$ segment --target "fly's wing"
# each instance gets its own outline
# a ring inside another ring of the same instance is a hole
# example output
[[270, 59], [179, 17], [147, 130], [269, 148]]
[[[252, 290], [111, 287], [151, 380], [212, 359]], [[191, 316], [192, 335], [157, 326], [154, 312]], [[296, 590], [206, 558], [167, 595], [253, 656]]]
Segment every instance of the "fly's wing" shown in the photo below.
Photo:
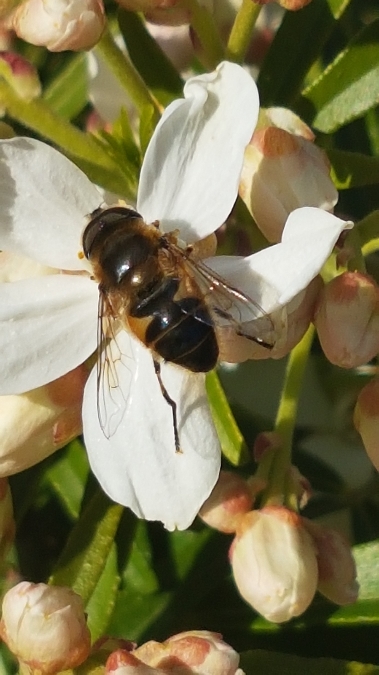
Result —
[[98, 326], [97, 382], [97, 405], [99, 422], [105, 436], [109, 438], [115, 433], [122, 420], [130, 400], [130, 387], [136, 371], [136, 361], [133, 357], [132, 341], [127, 331], [123, 330], [122, 341], [122, 349], [120, 345], [120, 340], [117, 336], [117, 331], [119, 324], [110, 313], [106, 297], [100, 292], [99, 301]]
[[177, 259], [177, 264], [182, 266], [198, 288], [207, 305], [209, 316], [205, 312], [195, 310], [193, 314], [196, 319], [205, 323], [223, 328], [229, 327], [238, 335], [253, 341], [268, 349], [272, 349], [274, 345], [274, 327], [271, 319], [259, 305], [251, 298], [230, 284], [200, 260], [193, 258], [174, 244], [174, 254]]

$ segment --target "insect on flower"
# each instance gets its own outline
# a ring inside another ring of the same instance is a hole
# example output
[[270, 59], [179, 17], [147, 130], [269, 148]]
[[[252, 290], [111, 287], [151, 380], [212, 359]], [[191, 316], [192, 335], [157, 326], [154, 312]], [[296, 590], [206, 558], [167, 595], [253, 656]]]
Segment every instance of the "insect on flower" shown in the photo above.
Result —
[[111, 437], [120, 423], [129, 399], [129, 392], [121, 390], [114, 362], [115, 358], [129, 369], [133, 367], [131, 360], [116, 347], [118, 330], [123, 328], [131, 331], [151, 352], [162, 394], [172, 411], [175, 445], [176, 452], [181, 452], [175, 403], [161, 380], [160, 361], [167, 361], [193, 372], [208, 372], [216, 366], [219, 356], [219, 343], [224, 328], [232, 329], [236, 335], [248, 338], [268, 349], [272, 348], [271, 320], [253, 300], [229, 284], [197, 258], [192, 245], [181, 245], [176, 231], [165, 234], [159, 229], [159, 220], [147, 225], [139, 213], [126, 206], [114, 206], [93, 211], [83, 234], [83, 250], [93, 269], [93, 275], [99, 286], [98, 353], [98, 374], [97, 393], [99, 422], [106, 437]]

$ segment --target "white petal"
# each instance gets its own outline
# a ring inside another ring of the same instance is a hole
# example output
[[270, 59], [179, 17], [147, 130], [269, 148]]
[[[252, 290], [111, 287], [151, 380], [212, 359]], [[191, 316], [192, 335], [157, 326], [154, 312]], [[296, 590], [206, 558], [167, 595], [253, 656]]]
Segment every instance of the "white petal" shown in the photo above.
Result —
[[128, 401], [122, 422], [108, 441], [99, 425], [96, 402], [96, 367], [92, 372], [86, 386], [83, 407], [83, 426], [85, 440], [91, 467], [105, 491], [114, 500], [131, 508], [138, 517], [162, 521], [167, 529], [184, 529], [190, 525], [204, 501], [209, 495], [218, 477], [220, 465], [220, 447], [211, 418], [205, 391], [203, 374], [195, 375], [178, 367], [162, 363], [162, 377], [169, 396], [177, 403], [178, 429], [182, 453], [175, 452], [173, 421], [171, 408], [163, 397], [154, 369], [151, 353], [142, 345], [124, 331], [116, 337], [121, 351], [132, 350], [132, 357], [137, 360], [134, 376], [130, 386], [130, 376], [124, 369], [120, 369], [120, 387], [124, 376], [130, 389], [123, 392]]
[[96, 348], [97, 332], [97, 313], [98, 293], [96, 284], [86, 277], [71, 275], [54, 275], [2, 284], [0, 286], [0, 342], [1, 364], [0, 394], [15, 394], [25, 392], [52, 381], [84, 362]]
[[255, 128], [259, 107], [259, 100], [256, 85], [250, 76], [238, 65], [224, 62], [212, 73], [195, 77], [187, 81], [184, 90], [185, 99], [173, 102], [166, 110], [155, 131], [147, 150], [140, 177], [137, 208], [147, 222], [160, 220], [163, 231], [181, 230], [181, 238], [189, 242], [205, 237], [222, 224], [228, 215], [236, 199], [244, 152]]
[[318, 274], [331, 252], [341, 232], [352, 225], [321, 209], [310, 207], [303, 207], [292, 212], [288, 218], [283, 233], [282, 241], [244, 259], [231, 256], [208, 259], [207, 264], [260, 305], [266, 313], [270, 313], [286, 304], [309, 284], [312, 279]]
[[79, 169], [64, 156], [49, 146], [36, 140], [27, 138], [18, 138], [0, 142], [0, 194], [1, 206], [0, 249], [12, 251], [26, 256], [53, 267], [70, 270], [83, 269], [83, 263], [78, 259], [78, 254], [81, 249], [81, 234], [85, 224], [85, 216], [101, 205], [102, 198], [97, 189]]

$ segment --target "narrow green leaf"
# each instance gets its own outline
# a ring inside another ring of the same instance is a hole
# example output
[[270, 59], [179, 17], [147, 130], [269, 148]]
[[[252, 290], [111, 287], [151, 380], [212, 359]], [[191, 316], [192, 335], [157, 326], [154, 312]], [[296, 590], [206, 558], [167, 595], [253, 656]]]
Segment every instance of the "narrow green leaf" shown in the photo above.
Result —
[[277, 33], [262, 66], [258, 79], [258, 86], [260, 93], [262, 105], [290, 105], [298, 95], [303, 85], [304, 79], [313, 62], [317, 59], [323, 46], [334, 28], [338, 19], [349, 4], [350, 0], [315, 0], [299, 11], [293, 12], [287, 12]]
[[328, 157], [331, 163], [331, 176], [338, 190], [340, 190], [367, 185], [371, 185], [379, 182], [379, 158], [366, 155], [362, 153], [352, 152], [334, 149], [328, 150]]
[[113, 542], [123, 509], [120, 505], [113, 504], [103, 492], [98, 490], [92, 498], [71, 533], [57, 567], [50, 580], [51, 584], [71, 586], [75, 591], [81, 595], [85, 603], [88, 602], [101, 576], [111, 546]]
[[157, 621], [164, 613], [171, 599], [171, 593], [165, 592], [154, 594], [143, 595], [129, 587], [119, 592], [116, 603], [108, 628], [109, 634], [114, 635], [119, 635], [126, 639], [133, 640], [139, 642], [144, 634], [148, 631], [149, 627]]
[[363, 29], [358, 35], [334, 61], [317, 80], [303, 91], [302, 96], [308, 105], [313, 107], [314, 115], [312, 123], [315, 128], [326, 133], [331, 133], [355, 119], [362, 116], [379, 102], [379, 90], [378, 86], [379, 72], [379, 19]]
[[78, 519], [86, 481], [88, 476], [89, 469], [87, 457], [84, 448], [80, 441], [76, 439], [69, 444], [63, 453], [57, 456], [55, 462], [46, 470], [44, 479], [50, 484], [62, 503], [68, 514], [73, 519]]
[[309, 675], [347, 675], [376, 675], [379, 671], [379, 666], [355, 662], [351, 662], [328, 658], [307, 658], [294, 655], [257, 649], [247, 652], [241, 654], [241, 658], [240, 667], [245, 671], [246, 675], [257, 675], [257, 673], [264, 673], [264, 675], [303, 675], [305, 674]]
[[183, 90], [183, 82], [171, 62], [148, 32], [138, 14], [124, 10], [119, 10], [119, 25], [127, 47], [129, 55], [139, 73], [161, 104], [165, 106], [174, 99], [182, 96]]
[[207, 375], [206, 384], [208, 398], [213, 418], [222, 448], [222, 452], [231, 464], [238, 466], [248, 459], [247, 448], [245, 442], [232, 413], [224, 391], [220, 383], [218, 376], [214, 371]]
[[65, 119], [70, 120], [77, 116], [83, 109], [88, 102], [88, 79], [86, 62], [87, 56], [82, 53], [73, 55], [69, 60], [66, 66], [53, 80], [46, 88], [43, 94], [43, 98], [48, 105], [58, 114]]
[[113, 544], [108, 555], [99, 580], [89, 601], [86, 607], [86, 611], [88, 618], [88, 626], [90, 630], [93, 642], [106, 633], [107, 626], [112, 614], [115, 605], [120, 578], [118, 574], [117, 557], [117, 550], [115, 545]]

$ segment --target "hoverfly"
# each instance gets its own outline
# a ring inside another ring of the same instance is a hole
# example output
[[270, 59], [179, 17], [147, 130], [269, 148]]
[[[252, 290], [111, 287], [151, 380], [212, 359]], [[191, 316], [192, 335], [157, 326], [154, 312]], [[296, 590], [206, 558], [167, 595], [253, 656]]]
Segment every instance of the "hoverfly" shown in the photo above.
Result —
[[[119, 391], [115, 361], [123, 358], [117, 347], [117, 333], [120, 327], [130, 331], [151, 351], [155, 370], [162, 393], [172, 411], [176, 452], [180, 451], [175, 401], [170, 397], [161, 379], [160, 364], [164, 360], [193, 372], [209, 372], [216, 366], [219, 358], [219, 331], [226, 327], [231, 328], [236, 335], [248, 338], [268, 349], [274, 346], [266, 338], [272, 330], [272, 324], [267, 314], [262, 338], [262, 327], [257, 318], [264, 316], [263, 310], [251, 299], [229, 284], [194, 255], [193, 246], [180, 246], [176, 232], [165, 234], [160, 230], [158, 221], [148, 225], [134, 209], [124, 206], [115, 206], [94, 210], [84, 231], [82, 241], [84, 255], [92, 265], [93, 275], [99, 287], [98, 358], [98, 411], [100, 425], [106, 437], [111, 437], [123, 417], [123, 409], [127, 404], [128, 392]], [[104, 387], [112, 387], [113, 410], [107, 410], [106, 398], [103, 394]]]

